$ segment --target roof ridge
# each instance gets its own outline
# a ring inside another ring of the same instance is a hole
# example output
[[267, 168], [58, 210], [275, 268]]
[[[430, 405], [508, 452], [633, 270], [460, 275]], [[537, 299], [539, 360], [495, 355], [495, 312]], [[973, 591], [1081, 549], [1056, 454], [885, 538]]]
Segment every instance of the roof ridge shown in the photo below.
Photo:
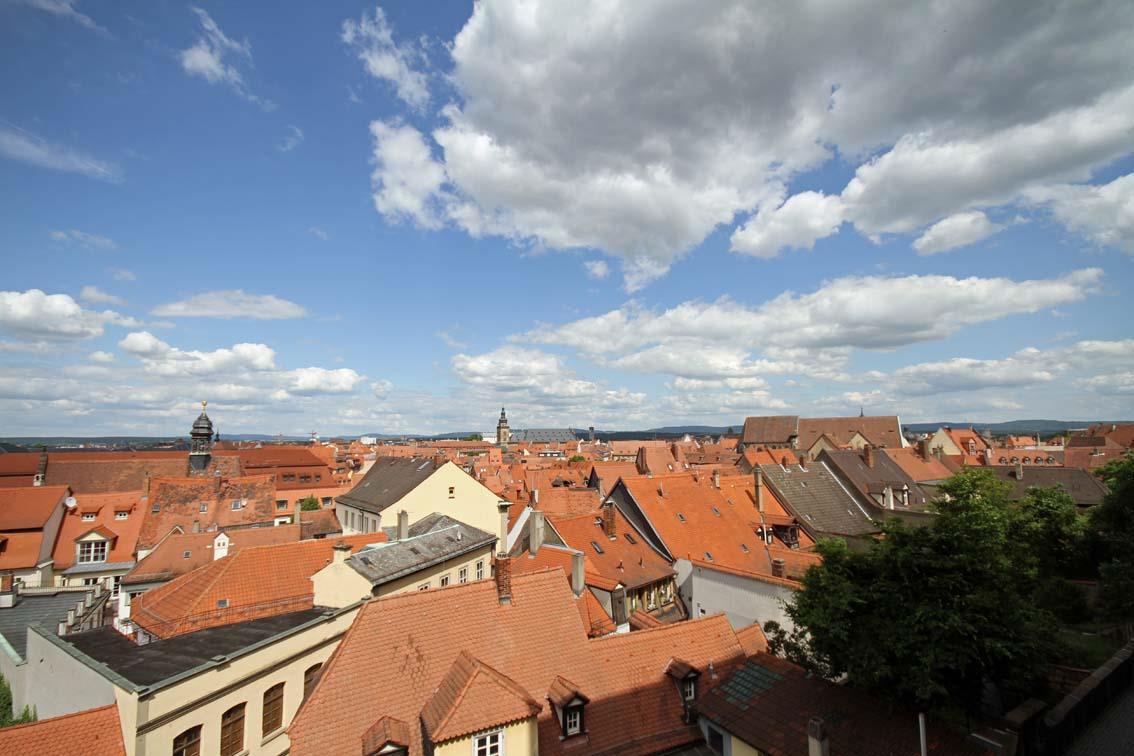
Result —
[[109, 709], [114, 709], [117, 716], [117, 703], [112, 703], [101, 706], [60, 715], [42, 720], [37, 720], [30, 722], [5, 726], [1, 729], [4, 734], [22, 729], [59, 721], [85, 715], [89, 715]]
[[[686, 620], [682, 622], [665, 624], [660, 626], [636, 630], [630, 633], [618, 633], [586, 639], [588, 643], [608, 642], [612, 643], [620, 639], [628, 639], [639, 638], [650, 633], [656, 633], [674, 628], [690, 628], [711, 621], [715, 621], [723, 617], [727, 624], [727, 617], [723, 611], [718, 611], [705, 616]], [[732, 624], [728, 624], [730, 631]]]

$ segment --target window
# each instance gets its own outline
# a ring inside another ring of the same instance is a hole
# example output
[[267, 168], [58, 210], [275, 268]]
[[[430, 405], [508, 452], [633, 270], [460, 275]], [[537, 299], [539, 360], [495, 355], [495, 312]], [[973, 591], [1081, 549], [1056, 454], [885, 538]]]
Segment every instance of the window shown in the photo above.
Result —
[[461, 567], [458, 571], [458, 583], [466, 583], [468, 580], [468, 567]]
[[311, 475], [307, 474], [303, 474], [299, 476], [300, 483], [307, 483], [311, 482]]
[[575, 706], [566, 708], [564, 726], [566, 736], [571, 736], [579, 734], [582, 729], [582, 708], [578, 706]]
[[107, 541], [88, 541], [79, 544], [78, 562], [83, 563], [92, 563], [105, 562], [107, 555]]
[[448, 491], [448, 497], [451, 498], [455, 498], [455, 487], [453, 486], [449, 486]]
[[742, 543], [740, 544], [741, 550], [745, 553], [749, 553], [749, 548], [746, 544]]
[[712, 511], [715, 516], [720, 517], [721, 515], [720, 511], [716, 506], [712, 506]]
[[116, 599], [119, 595], [121, 583], [122, 575], [116, 575], [118, 576], [113, 576], [111, 584], [111, 597]]
[[440, 586], [443, 587], [450, 585], [450, 577], [448, 573], [440, 577], [439, 582]]
[[306, 670], [304, 674], [304, 683], [303, 700], [305, 701], [310, 695], [319, 679], [319, 673], [322, 667], [321, 663], [313, 665]]
[[284, 473], [282, 477], [283, 482], [295, 482], [296, 477], [294, 473], [288, 474]]
[[156, 514], [160, 512], [160, 504], [155, 502], [152, 506], [151, 508], [151, 512]]
[[282, 682], [268, 689], [263, 696], [262, 735], [265, 736], [281, 728], [283, 723], [283, 709], [284, 683]]
[[173, 756], [200, 756], [201, 726], [196, 726], [183, 732], [173, 739]]
[[314, 477], [315, 482], [321, 482], [321, 474], [315, 474]]
[[235, 511], [242, 508], [242, 504], [241, 500], [232, 500], [231, 503], [231, 510]]
[[690, 702], [694, 700], [696, 696], [696, 680], [692, 678], [688, 678], [683, 681], [682, 686], [683, 699], [688, 702]]
[[221, 609], [229, 607], [229, 602], [227, 598], [217, 599], [216, 605], [217, 603], [217, 608], [221, 608]]
[[208, 507], [207, 503], [203, 502], [202, 501], [199, 505], [199, 512], [202, 513], [206, 513], [208, 509]]
[[288, 506], [288, 501], [285, 499], [280, 499], [276, 501], [277, 510], [286, 510]]
[[600, 545], [595, 541], [591, 541], [591, 544], [597, 554], [603, 554], [604, 552]]
[[625, 539], [631, 544], [636, 544], [636, 540], [632, 534], [627, 532], [623, 534]]
[[191, 557], [191, 550], [184, 550], [183, 553], [183, 559], [187, 559]]
[[430, 587], [430, 582], [426, 582], [418, 586], [418, 590], [421, 591], [428, 590]]
[[323, 508], [324, 507], [328, 507], [331, 505], [332, 501], [332, 497], [323, 497], [321, 501], [322, 501]]
[[474, 756], [502, 756], [503, 752], [503, 734], [500, 730], [476, 737], [474, 741]]
[[124, 511], [120, 511], [115, 513], [115, 520], [127, 520], [129, 512]]
[[706, 560], [711, 561], [713, 560], [713, 556], [712, 556], [711, 552], [706, 551], [704, 553]]
[[220, 756], [233, 756], [243, 750], [244, 740], [244, 726], [245, 704], [241, 703], [231, 708], [222, 715], [220, 742]]
[[482, 579], [484, 576], [484, 564], [483, 560], [478, 560], [475, 565], [475, 579], [478, 580]]
[[91, 522], [96, 519], [96, 515], [93, 513], [84, 513], [80, 516], [83, 522]]
[[686, 517], [680, 512], [676, 514], [677, 517], [680, 522], [685, 523], [686, 521]]
[[92, 587], [96, 585], [100, 582], [100, 578], [95, 577], [82, 578], [82, 584], [84, 587], [88, 586]]
[[718, 730], [710, 726], [708, 727], [709, 735], [709, 747], [714, 753], [723, 754], [724, 752], [724, 741], [723, 734]]

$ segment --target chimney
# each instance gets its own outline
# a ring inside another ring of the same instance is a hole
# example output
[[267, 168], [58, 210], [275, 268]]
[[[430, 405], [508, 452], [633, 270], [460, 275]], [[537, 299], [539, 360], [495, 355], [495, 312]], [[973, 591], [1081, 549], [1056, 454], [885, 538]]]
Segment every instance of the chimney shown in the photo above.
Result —
[[773, 558], [771, 561], [771, 567], [773, 577], [783, 578], [785, 571], [785, 560], [781, 558]]
[[806, 466], [808, 462], [808, 456], [806, 452], [801, 452], [798, 456], [799, 466], [802, 470], [806, 470]]
[[874, 468], [875, 462], [874, 454], [872, 445], [867, 444], [863, 449], [865, 465], [866, 464], [868, 468]]
[[659, 481], [657, 487], [657, 492], [659, 497], [664, 497], [664, 488], [663, 483]]
[[720, 473], [719, 469], [714, 469], [712, 473], [712, 484], [715, 489], [720, 489]]
[[533, 508], [538, 508], [539, 504], [539, 490], [540, 489], [536, 488], [532, 490], [530, 499], [531, 505]]
[[943, 461], [944, 451], [942, 446], [938, 446], [933, 448], [933, 454], [937, 459], [939, 461]]
[[1015, 477], [1017, 481], [1022, 480], [1024, 476], [1024, 470], [1023, 463], [1018, 461], [1016, 465]]
[[543, 511], [539, 510], [532, 510], [529, 514], [529, 553], [533, 556], [537, 554], [543, 545], [545, 536], [545, 515]]
[[828, 735], [823, 719], [816, 717], [811, 717], [808, 722], [808, 756], [829, 756], [830, 751]]
[[48, 456], [46, 446], [42, 446], [37, 471], [33, 479], [33, 485], [39, 487], [45, 485], [45, 479], [48, 462]]
[[918, 451], [923, 460], [928, 460], [930, 456], [930, 449], [929, 445], [930, 441], [928, 437], [918, 440]]
[[498, 545], [497, 554], [502, 557], [506, 557], [508, 552], [508, 518], [510, 503], [504, 500], [498, 500], [497, 505], [499, 517]]
[[983, 454], [984, 456], [984, 462], [987, 466], [992, 464], [993, 454], [991, 447], [986, 447]]
[[151, 480], [149, 471], [147, 470], [144, 475], [143, 484], [143, 497], [147, 499], [150, 495]]
[[351, 554], [351, 547], [343, 541], [339, 540], [333, 545], [333, 563], [338, 564], [344, 563]]
[[406, 541], [409, 537], [409, 521], [408, 512], [404, 509], [397, 512], [396, 541]]
[[764, 484], [762, 470], [756, 466], [754, 477], [755, 481], [754, 486], [755, 502], [759, 513], [763, 514], [765, 510], [764, 507]]
[[495, 572], [494, 576], [495, 580], [499, 603], [502, 605], [510, 605], [512, 600], [511, 585], [511, 558], [504, 554], [498, 554], [495, 561]]
[[603, 503], [602, 510], [602, 522], [604, 535], [609, 539], [614, 539], [616, 536], [616, 529], [614, 513], [614, 504], [612, 500], [608, 499]]
[[894, 510], [894, 494], [892, 486], [888, 485], [884, 489], [884, 507], [889, 510]]
[[571, 587], [576, 597], [581, 596], [585, 587], [584, 568], [584, 554], [580, 551], [572, 552], [571, 573]]

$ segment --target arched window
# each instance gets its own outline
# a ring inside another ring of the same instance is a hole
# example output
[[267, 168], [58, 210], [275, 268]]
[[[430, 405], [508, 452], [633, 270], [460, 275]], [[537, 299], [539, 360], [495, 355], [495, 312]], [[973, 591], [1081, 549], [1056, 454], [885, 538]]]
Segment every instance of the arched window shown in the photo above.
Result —
[[304, 674], [304, 686], [303, 699], [305, 702], [310, 695], [319, 679], [319, 675], [322, 665], [321, 663], [317, 663], [308, 668]]
[[222, 715], [220, 745], [220, 756], [234, 756], [244, 750], [244, 730], [245, 704], [241, 703], [229, 709]]
[[173, 756], [200, 756], [201, 726], [199, 725], [186, 730], [173, 739]]

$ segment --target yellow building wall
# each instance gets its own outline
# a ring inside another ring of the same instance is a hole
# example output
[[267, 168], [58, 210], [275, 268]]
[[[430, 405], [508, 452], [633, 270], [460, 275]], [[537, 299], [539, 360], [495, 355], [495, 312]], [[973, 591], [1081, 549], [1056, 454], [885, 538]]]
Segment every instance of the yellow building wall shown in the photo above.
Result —
[[[128, 756], [169, 756], [174, 737], [192, 727], [201, 725], [201, 754], [218, 752], [222, 714], [239, 703], [245, 703], [244, 746], [249, 756], [278, 756], [289, 750], [290, 742], [284, 731], [295, 715], [302, 700], [305, 671], [314, 664], [326, 662], [358, 612], [353, 610], [218, 667], [162, 689], [146, 699], [138, 699], [134, 712], [124, 712], [123, 706], [130, 706], [128, 693], [120, 695], [120, 707]], [[279, 682], [285, 682], [282, 727], [266, 737], [261, 733], [263, 694]], [[136, 734], [138, 729], [169, 714], [174, 714], [172, 719], [144, 733]]]
[[730, 738], [731, 751], [732, 756], [764, 756], [763, 752], [759, 751], [742, 740], [736, 737], [726, 733], [726, 737]]
[[412, 574], [378, 587], [378, 597], [418, 589], [427, 582], [430, 588], [440, 588], [440, 579], [445, 575], [449, 576], [451, 585], [459, 584], [459, 569], [464, 566], [468, 571], [468, 583], [476, 580], [475, 564], [478, 560], [483, 562], [483, 578], [491, 577], [491, 558], [494, 546], [490, 544], [476, 551], [447, 561], [428, 570]]
[[[483, 578], [491, 577], [491, 558], [494, 548], [491, 543], [480, 549], [454, 558], [433, 567], [403, 577], [391, 582], [378, 586], [376, 596], [385, 596], [406, 591], [417, 590], [424, 584], [428, 583], [430, 588], [441, 588], [441, 578], [448, 574], [451, 586], [459, 583], [459, 572], [462, 567], [467, 568], [467, 582], [476, 580], [475, 562], [481, 561], [483, 566]], [[342, 607], [372, 595], [371, 583], [351, 567], [343, 563], [331, 563], [311, 577], [314, 588], [314, 603], [319, 606]]]
[[[396, 525], [398, 511], [406, 510], [411, 524], [434, 512], [441, 513], [489, 533], [499, 535], [500, 522], [497, 507], [500, 498], [452, 462], [447, 462], [434, 473], [395, 504], [383, 511], [380, 524], [382, 528]], [[340, 521], [346, 534], [362, 532], [360, 528], [351, 529], [342, 510], [355, 508], [340, 503]], [[369, 513], [363, 513], [368, 517], [374, 517]], [[451, 487], [454, 494], [448, 494]]]
[[[538, 730], [535, 717], [512, 724], [504, 728], [504, 755], [509, 756], [536, 756], [538, 752]], [[476, 735], [454, 740], [435, 746], [434, 756], [469, 756], [474, 753], [473, 744]]]

